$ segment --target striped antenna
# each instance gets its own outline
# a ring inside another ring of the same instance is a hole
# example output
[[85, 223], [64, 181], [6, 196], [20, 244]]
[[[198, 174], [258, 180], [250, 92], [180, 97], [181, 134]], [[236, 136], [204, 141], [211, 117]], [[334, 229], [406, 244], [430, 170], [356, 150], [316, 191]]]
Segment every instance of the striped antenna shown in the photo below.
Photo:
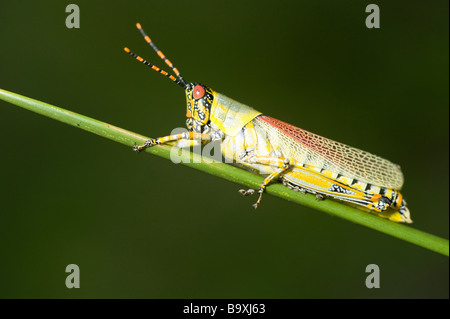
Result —
[[156, 46], [149, 37], [144, 31], [140, 24], [141, 23], [137, 23], [136, 26], [144, 38], [145, 40], [153, 49], [158, 55], [174, 72], [184, 86], [186, 86], [186, 84], [183, 78], [177, 68], [174, 67], [174, 66]]
[[185, 89], [186, 88], [186, 84], [185, 83], [182, 79], [178, 79], [174, 77], [174, 76], [163, 70], [157, 67], [151, 63], [147, 61], [141, 57], [132, 52], [129, 48], [125, 47], [124, 51], [133, 57], [140, 62], [150, 67], [154, 70], [158, 72], [167, 77]]

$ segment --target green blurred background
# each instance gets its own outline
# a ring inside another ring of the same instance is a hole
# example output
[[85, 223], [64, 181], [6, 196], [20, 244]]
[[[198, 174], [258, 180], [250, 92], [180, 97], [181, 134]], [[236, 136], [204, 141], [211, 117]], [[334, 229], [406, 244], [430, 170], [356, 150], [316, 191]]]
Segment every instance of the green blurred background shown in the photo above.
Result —
[[[415, 222], [413, 227], [447, 238], [449, 229], [449, 114], [448, 75], [449, 34], [448, 1], [376, 1], [381, 11], [381, 29], [366, 29], [366, 1], [76, 1], [81, 11], [81, 29], [68, 29], [65, 25], [67, 1], [4, 1], [0, 4], [0, 88], [41, 100], [151, 137], [162, 136], [185, 124], [185, 98], [182, 89], [123, 54], [124, 45], [161, 67], [165, 66], [138, 33], [134, 23], [140, 22], [154, 42], [180, 70], [187, 81], [199, 81], [224, 94], [270, 115], [321, 135], [374, 153], [401, 165], [407, 181], [403, 189]], [[243, 198], [237, 191], [240, 186], [154, 156], [134, 154], [129, 148], [0, 101], [0, 219], [0, 298], [449, 298], [449, 258], [332, 216], [267, 195], [256, 214], [251, 206], [255, 198]], [[65, 288], [65, 267], [73, 262], [81, 268], [81, 289]], [[374, 262], [381, 269], [381, 289], [367, 289], [365, 267]]]

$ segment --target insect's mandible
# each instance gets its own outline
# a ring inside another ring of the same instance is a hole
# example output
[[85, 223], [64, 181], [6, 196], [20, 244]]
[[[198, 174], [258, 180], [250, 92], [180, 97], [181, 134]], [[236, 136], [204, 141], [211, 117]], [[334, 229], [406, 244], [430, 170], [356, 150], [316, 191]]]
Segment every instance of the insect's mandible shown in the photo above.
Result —
[[[186, 117], [188, 132], [147, 140], [144, 144], [135, 146], [134, 150], [138, 152], [155, 145], [178, 141], [192, 141], [200, 138], [202, 142], [220, 140], [222, 155], [228, 160], [253, 171], [258, 171], [266, 177], [257, 191], [259, 196], [253, 208], [259, 207], [265, 189], [270, 182], [278, 180], [288, 187], [296, 191], [314, 194], [318, 199], [331, 198], [343, 201], [356, 207], [376, 214], [381, 217], [397, 222], [411, 223], [410, 214], [400, 190], [403, 184], [403, 175], [399, 166], [387, 160], [372, 154], [320, 136], [263, 114], [248, 106], [227, 97], [198, 82], [186, 83], [178, 70], [155, 45], [138, 22], [137, 27], [146, 41], [175, 74], [174, 76], [150, 63], [126, 48], [125, 52], [149, 67], [167, 77], [185, 90], [187, 104]], [[239, 190], [244, 195], [254, 194], [254, 190]]]

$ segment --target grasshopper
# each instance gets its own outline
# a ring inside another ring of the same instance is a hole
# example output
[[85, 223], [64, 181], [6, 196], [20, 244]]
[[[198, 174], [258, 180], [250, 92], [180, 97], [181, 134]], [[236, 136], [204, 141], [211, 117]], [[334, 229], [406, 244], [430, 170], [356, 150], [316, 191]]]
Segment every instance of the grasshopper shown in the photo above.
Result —
[[[253, 108], [232, 99], [198, 82], [186, 83], [178, 70], [155, 45], [138, 22], [137, 27], [146, 41], [175, 74], [176, 77], [150, 63], [126, 48], [123, 50], [137, 60], [170, 79], [185, 90], [187, 104], [186, 123], [188, 132], [161, 137], [145, 141], [143, 145], [135, 145], [134, 150], [140, 152], [149, 147], [172, 142], [201, 140], [208, 142], [221, 140], [221, 152], [226, 159], [251, 170], [257, 170], [266, 177], [256, 192], [260, 195], [253, 207], [256, 208], [260, 205], [264, 191], [270, 182], [279, 180], [288, 187], [296, 191], [315, 194], [318, 199], [329, 198], [343, 201], [396, 222], [411, 223], [410, 213], [403, 195], [399, 192], [404, 182], [403, 175], [399, 166], [387, 160], [372, 154], [318, 135], [271, 117], [264, 115]], [[252, 195], [256, 190], [239, 190], [244, 195]]]

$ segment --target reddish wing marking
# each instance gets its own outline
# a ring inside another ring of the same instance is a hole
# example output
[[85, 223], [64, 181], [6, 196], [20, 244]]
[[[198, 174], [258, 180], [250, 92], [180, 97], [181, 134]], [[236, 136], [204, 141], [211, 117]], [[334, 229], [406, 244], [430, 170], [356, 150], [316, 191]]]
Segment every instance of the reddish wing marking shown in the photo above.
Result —
[[[299, 154], [304, 150], [308, 151], [312, 159], [305, 162], [305, 164], [313, 165], [318, 162], [326, 163], [328, 168], [350, 178], [354, 178], [367, 183], [389, 188], [400, 189], [403, 183], [403, 176], [398, 166], [385, 159], [369, 153], [349, 146], [323, 137], [268, 116], [261, 115], [257, 119], [273, 134], [275, 130], [279, 130], [282, 134], [300, 144], [297, 148], [294, 143], [290, 143], [294, 153]], [[319, 161], [320, 157], [326, 161]]]

